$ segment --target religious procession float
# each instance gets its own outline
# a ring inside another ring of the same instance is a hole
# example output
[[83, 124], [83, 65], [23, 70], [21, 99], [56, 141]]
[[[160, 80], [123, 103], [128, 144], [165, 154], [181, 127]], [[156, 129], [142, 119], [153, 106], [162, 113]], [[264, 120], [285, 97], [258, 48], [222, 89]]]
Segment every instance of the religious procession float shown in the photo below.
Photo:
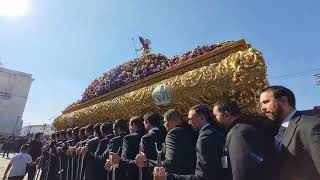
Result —
[[187, 114], [189, 108], [197, 104], [202, 103], [212, 106], [214, 102], [223, 97], [227, 97], [234, 98], [245, 111], [254, 113], [258, 111], [259, 91], [268, 85], [266, 74], [266, 65], [262, 55], [259, 51], [251, 47], [245, 40], [233, 41], [229, 41], [208, 45], [200, 46], [179, 56], [174, 56], [169, 58], [161, 54], [151, 53], [149, 48], [150, 40], [140, 37], [143, 52], [141, 56], [126, 63], [120, 65], [110, 70], [94, 80], [85, 90], [80, 100], [66, 107], [62, 114], [56, 118], [53, 124], [57, 130], [65, 129], [69, 127], [77, 126], [81, 127], [93, 123], [112, 121], [121, 118], [129, 119], [133, 116], [142, 115], [147, 112], [152, 111], [162, 113], [166, 112], [169, 108], [175, 108], [184, 114]]

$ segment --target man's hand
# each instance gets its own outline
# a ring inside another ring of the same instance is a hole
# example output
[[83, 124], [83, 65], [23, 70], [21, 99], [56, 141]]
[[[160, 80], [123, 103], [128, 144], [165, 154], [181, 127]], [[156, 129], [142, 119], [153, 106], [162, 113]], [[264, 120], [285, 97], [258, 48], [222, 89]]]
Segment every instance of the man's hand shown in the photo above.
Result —
[[28, 166], [32, 166], [36, 165], [36, 162], [30, 162], [29, 161]]
[[71, 156], [71, 152], [69, 148], [66, 152], [67, 157], [68, 156]]
[[89, 147], [85, 146], [81, 148], [81, 153], [83, 156], [86, 155], [87, 151], [88, 153], [88, 148]]
[[154, 178], [154, 180], [165, 180], [166, 175], [165, 168], [163, 167], [155, 167], [153, 172]]
[[78, 147], [76, 150], [76, 155], [81, 155], [81, 147]]
[[145, 167], [144, 161], [145, 163], [146, 158], [145, 154], [142, 152], [141, 152], [138, 154], [137, 155], [135, 159], [135, 164], [139, 167]]
[[57, 147], [57, 151], [59, 154], [62, 150], [62, 147]]
[[112, 166], [112, 162], [108, 159], [107, 158], [104, 168], [106, 169], [104, 170], [110, 171]]
[[76, 150], [76, 147], [72, 147], [68, 149], [70, 156], [74, 154]]
[[120, 156], [115, 153], [110, 153], [109, 158], [112, 164], [114, 165], [115, 164], [119, 164], [120, 162], [120, 158], [121, 160]]
[[44, 152], [47, 148], [47, 146], [43, 146], [41, 149], [41, 152]]

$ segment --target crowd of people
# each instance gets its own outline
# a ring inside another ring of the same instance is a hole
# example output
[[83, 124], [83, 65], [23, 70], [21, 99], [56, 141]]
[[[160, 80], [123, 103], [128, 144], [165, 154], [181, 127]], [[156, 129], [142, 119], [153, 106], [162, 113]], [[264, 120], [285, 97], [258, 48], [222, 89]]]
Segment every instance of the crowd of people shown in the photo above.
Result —
[[3, 136], [1, 137], [0, 138], [1, 150], [3, 154], [2, 153], [2, 157], [3, 157], [7, 156], [5, 157], [9, 158], [9, 154], [12, 153], [18, 153], [20, 149], [20, 148], [23, 144], [27, 143], [29, 139], [28, 137], [20, 136]]
[[43, 144], [44, 139], [42, 133], [37, 133], [34, 140], [28, 145], [21, 146], [20, 160], [24, 163], [16, 163], [20, 158], [13, 158], [8, 167], [4, 176], [11, 170], [19, 168], [23, 165], [25, 171], [14, 171], [19, 173], [9, 173], [9, 180], [22, 179], [27, 171], [29, 180], [37, 179], [46, 180], [157, 180], [247, 180], [267, 179], [272, 180], [320, 180], [320, 110], [319, 106], [307, 111], [297, 111], [294, 93], [284, 86], [270, 86], [262, 91], [260, 95], [260, 102], [261, 112], [266, 116], [244, 114], [235, 101], [225, 98], [215, 102], [212, 109], [202, 103], [190, 108], [186, 119], [176, 109], [170, 109], [163, 115], [153, 112], [146, 113], [142, 116], [136, 116], [127, 121], [123, 119], [116, 119], [114, 123], [108, 122], [67, 129], [52, 134], [50, 142]]

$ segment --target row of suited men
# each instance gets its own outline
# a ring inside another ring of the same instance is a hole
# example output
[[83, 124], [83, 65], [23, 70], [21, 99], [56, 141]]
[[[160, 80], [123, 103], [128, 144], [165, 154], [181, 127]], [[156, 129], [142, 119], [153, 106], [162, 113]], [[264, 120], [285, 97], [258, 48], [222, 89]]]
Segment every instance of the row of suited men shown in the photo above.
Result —
[[42, 154], [39, 160], [36, 177], [45, 180], [147, 180], [157, 179], [162, 180], [168, 179], [191, 180], [247, 180], [266, 179], [270, 180], [285, 179], [301, 179], [320, 180], [320, 125], [319, 110], [299, 111], [295, 110], [295, 98], [292, 91], [282, 86], [271, 86], [262, 91], [260, 98], [260, 105], [264, 116], [244, 114], [235, 101], [225, 98], [215, 103], [212, 109], [202, 103], [189, 108], [188, 117], [184, 118], [176, 109], [169, 109], [164, 115], [152, 112], [147, 113], [141, 117], [136, 116], [127, 121], [123, 119], [117, 119], [114, 123], [106, 122], [102, 124], [89, 125], [81, 128], [76, 127], [54, 133], [49, 144], [45, 145], [42, 149]]

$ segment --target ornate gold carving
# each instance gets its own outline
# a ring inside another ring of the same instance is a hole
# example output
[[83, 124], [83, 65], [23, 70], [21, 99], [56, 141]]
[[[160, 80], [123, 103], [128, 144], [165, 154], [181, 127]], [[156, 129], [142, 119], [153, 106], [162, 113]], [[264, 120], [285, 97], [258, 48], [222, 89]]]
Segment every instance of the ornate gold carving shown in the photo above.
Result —
[[[115, 98], [100, 102], [78, 110], [61, 115], [55, 120], [54, 125], [57, 129], [62, 129], [68, 127], [67, 119], [73, 118], [76, 126], [84, 126], [90, 123], [109, 121], [113, 121], [118, 118], [124, 118], [128, 119], [133, 116], [137, 115], [141, 115], [148, 111], [155, 111], [163, 113], [170, 108], [175, 108], [186, 114], [190, 107], [199, 103], [206, 103], [211, 106], [218, 99], [225, 96], [233, 97], [245, 110], [256, 113], [258, 104], [259, 90], [266, 87], [268, 84], [266, 77], [266, 67], [261, 53], [254, 49], [251, 48], [236, 52], [218, 62], [215, 57], [208, 57], [216, 59], [212, 63], [188, 71], [181, 74], [177, 74], [165, 79], [158, 81], [155, 79], [148, 79], [153, 83], [149, 85], [124, 94]], [[165, 107], [156, 106], [152, 98], [152, 93], [155, 87], [162, 83], [171, 87], [173, 91], [173, 96], [172, 103]]]
[[201, 67], [205, 65], [208, 65], [214, 62], [217, 62], [238, 51], [248, 49], [249, 47], [244, 40], [239, 40], [239, 41], [227, 44], [215, 50], [195, 58], [190, 61], [181, 64], [171, 68], [147, 77], [141, 80], [137, 81], [125, 86], [110, 92], [88, 101], [84, 103], [80, 104], [75, 107], [70, 108], [63, 111], [63, 114], [71, 113], [72, 112], [98, 103], [103, 102], [133, 91], [146, 86], [149, 86], [162, 80], [167, 79], [176, 75], [182, 74], [193, 69]]

